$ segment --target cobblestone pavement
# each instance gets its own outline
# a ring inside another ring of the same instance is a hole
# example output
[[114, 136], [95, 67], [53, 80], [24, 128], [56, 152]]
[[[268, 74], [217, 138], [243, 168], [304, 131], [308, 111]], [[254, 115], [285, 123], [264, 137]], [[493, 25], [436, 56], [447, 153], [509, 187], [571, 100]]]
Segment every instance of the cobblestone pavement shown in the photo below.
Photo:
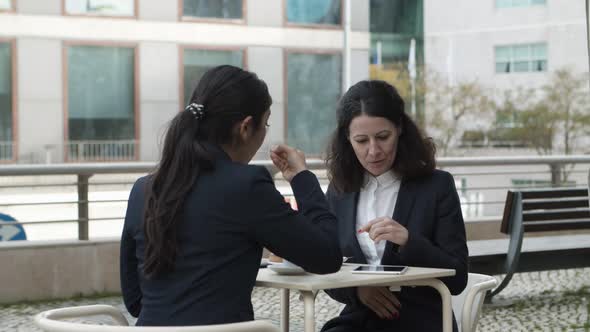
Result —
[[[478, 327], [478, 332], [533, 331], [590, 331], [590, 268], [550, 271], [517, 274], [509, 285], [497, 298], [494, 304], [485, 306]], [[41, 311], [60, 307], [99, 303], [114, 305], [125, 311], [120, 297], [105, 297], [103, 298], [82, 299], [54, 302], [46, 302], [31, 304], [20, 304], [0, 306], [0, 331], [38, 331], [33, 325], [32, 316]], [[278, 324], [280, 307], [278, 291], [272, 289], [254, 288], [253, 301], [256, 318], [270, 320]], [[316, 301], [317, 330], [329, 319], [338, 314], [342, 306], [321, 292]], [[291, 331], [302, 331], [303, 306], [297, 294], [291, 294]], [[135, 321], [128, 316], [129, 321]]]
[[491, 305], [484, 307], [482, 317], [478, 326], [480, 332], [503, 331], [519, 332], [523, 331], [590, 331], [590, 268], [546, 271], [516, 274], [507, 288], [497, 298], [498, 305]]

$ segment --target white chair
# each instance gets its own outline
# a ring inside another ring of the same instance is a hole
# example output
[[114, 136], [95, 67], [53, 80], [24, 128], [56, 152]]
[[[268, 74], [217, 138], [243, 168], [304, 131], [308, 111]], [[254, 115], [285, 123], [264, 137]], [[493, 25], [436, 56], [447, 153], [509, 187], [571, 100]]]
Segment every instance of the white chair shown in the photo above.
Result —
[[[36, 315], [34, 319], [36, 325], [45, 332], [77, 332], [81, 331], [94, 332], [130, 332], [137, 331], [188, 332], [278, 332], [279, 328], [266, 321], [253, 321], [237, 323], [202, 326], [162, 327], [147, 327], [129, 326], [128, 322], [121, 312], [117, 308], [107, 305], [86, 305], [88, 306], [69, 307], [45, 311]], [[87, 324], [64, 321], [62, 319], [69, 319], [80, 318], [98, 315], [105, 315], [112, 318], [116, 325], [105, 325]]]
[[486, 275], [473, 273], [468, 273], [468, 285], [461, 294], [452, 297], [452, 304], [459, 331], [464, 332], [475, 332], [486, 292], [492, 289], [497, 285], [497, 281], [494, 277]]

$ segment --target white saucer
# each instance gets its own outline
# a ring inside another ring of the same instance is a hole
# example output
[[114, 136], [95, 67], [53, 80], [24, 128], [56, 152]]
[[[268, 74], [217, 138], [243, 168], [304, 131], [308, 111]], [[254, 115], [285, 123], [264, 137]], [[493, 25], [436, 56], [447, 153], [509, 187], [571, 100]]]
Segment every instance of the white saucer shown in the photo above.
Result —
[[278, 274], [287, 275], [296, 275], [305, 274], [305, 270], [302, 268], [298, 266], [285, 265], [281, 263], [277, 264], [269, 264], [267, 268]]

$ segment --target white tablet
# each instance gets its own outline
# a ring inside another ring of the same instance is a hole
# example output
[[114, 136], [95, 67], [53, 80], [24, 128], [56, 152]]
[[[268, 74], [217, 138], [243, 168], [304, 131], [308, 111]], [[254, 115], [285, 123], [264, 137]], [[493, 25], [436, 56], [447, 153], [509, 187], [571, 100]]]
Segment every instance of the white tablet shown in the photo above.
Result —
[[405, 273], [408, 267], [407, 266], [385, 265], [363, 265], [365, 266], [360, 266], [354, 269], [351, 273], [362, 274], [401, 274]]

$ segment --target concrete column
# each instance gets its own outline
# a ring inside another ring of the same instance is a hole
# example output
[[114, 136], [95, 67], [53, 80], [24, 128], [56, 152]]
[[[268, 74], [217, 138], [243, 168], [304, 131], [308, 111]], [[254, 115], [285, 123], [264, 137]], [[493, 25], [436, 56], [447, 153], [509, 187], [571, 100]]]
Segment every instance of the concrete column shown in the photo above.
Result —
[[[364, 49], [352, 49], [350, 56], [350, 86], [354, 85], [357, 81], [368, 79], [369, 77], [369, 62], [370, 50]], [[369, 32], [370, 28], [370, 2], [365, 0], [351, 0], [351, 30], [355, 32]], [[343, 61], [347, 60], [344, 56]]]
[[285, 85], [283, 51], [281, 48], [266, 47], [248, 47], [248, 69], [254, 72], [263, 80], [267, 83], [273, 102], [271, 107], [270, 128], [267, 134], [265, 142], [260, 150], [260, 157], [268, 159], [267, 151], [270, 145], [274, 143], [283, 142], [286, 134], [284, 125], [286, 113], [286, 106], [284, 103]]
[[351, 0], [351, 11], [352, 15], [351, 28], [354, 31], [370, 31], [370, 1], [366, 0]]
[[18, 148], [19, 153], [18, 162], [25, 163], [62, 162], [64, 157], [63, 153], [64, 131], [63, 92], [63, 84], [62, 43], [57, 40], [52, 40], [28, 38], [19, 38], [17, 42], [17, 55], [18, 95], [17, 102], [18, 108], [17, 112]]
[[179, 93], [180, 89], [179, 74], [181, 67], [179, 63], [179, 50], [177, 44], [167, 43], [156, 43], [146, 42], [139, 45], [139, 63], [140, 109], [139, 113], [140, 149], [140, 161], [153, 161], [159, 159], [160, 146], [163, 142], [163, 136], [168, 123], [177, 113], [181, 108], [179, 104]]
[[283, 0], [248, 0], [246, 9], [247, 25], [260, 26], [279, 27], [283, 26], [284, 14]]
[[45, 15], [61, 15], [62, 11], [62, 7], [61, 0], [19, 0], [15, 1], [16, 5], [16, 9], [17, 13], [22, 14]]
[[351, 53], [351, 85], [353, 85], [359, 81], [369, 79], [369, 50], [363, 50], [353, 49]]
[[137, 1], [139, 9], [137, 7], [139, 19], [143, 20], [166, 21], [178, 21], [178, 16], [181, 9], [179, 7], [180, 1], [145, 0]]

